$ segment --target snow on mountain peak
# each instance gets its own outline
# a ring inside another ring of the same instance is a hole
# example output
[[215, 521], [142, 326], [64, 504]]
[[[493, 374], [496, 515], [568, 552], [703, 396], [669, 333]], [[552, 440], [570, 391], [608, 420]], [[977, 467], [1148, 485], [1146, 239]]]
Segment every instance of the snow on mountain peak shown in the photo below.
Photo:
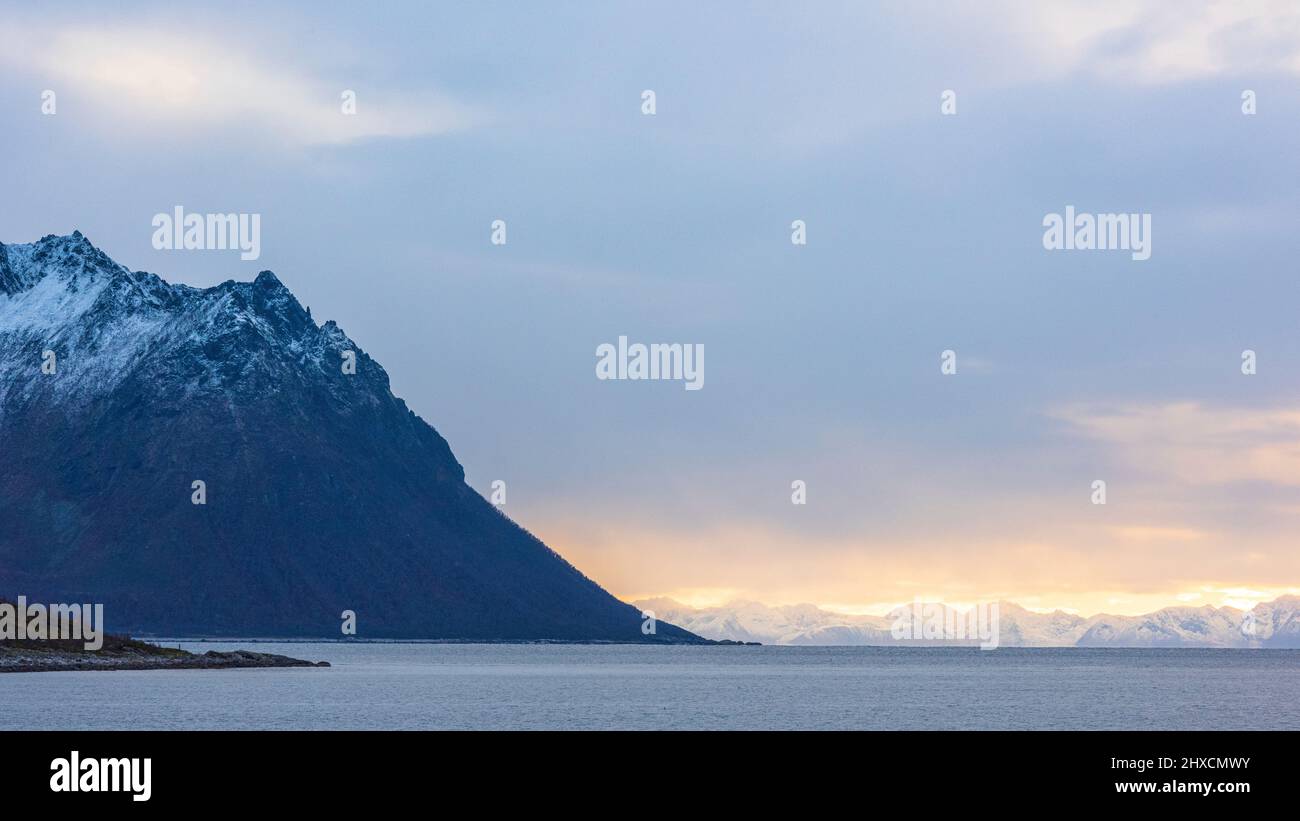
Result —
[[[1141, 616], [1115, 616], [1103, 614], [1086, 617], [1061, 611], [1038, 613], [1009, 602], [999, 602], [1000, 645], [1011, 647], [1113, 646], [1128, 647], [1300, 647], [1300, 597], [1286, 596], [1258, 605], [1248, 614], [1231, 607], [1171, 607]], [[651, 599], [633, 603], [706, 638], [757, 641], [767, 644], [898, 646], [890, 631], [894, 620], [908, 617], [913, 605], [902, 605], [884, 616], [845, 615], [806, 605], [776, 607], [750, 602], [734, 602], [718, 607], [696, 609], [668, 599]]]
[[11, 296], [31, 288], [53, 274], [60, 278], [70, 290], [78, 290], [106, 275], [125, 273], [126, 269], [114, 262], [77, 230], [70, 235], [48, 235], [33, 243], [8, 245], [0, 244], [0, 293]]
[[[65, 236], [50, 235], [30, 244], [0, 245], [0, 416], [8, 403], [42, 396], [69, 410], [104, 395], [132, 374], [168, 380], [182, 396], [205, 391], [256, 389], [276, 391], [283, 381], [340, 366], [341, 352], [357, 348], [334, 323], [321, 329], [272, 271], [263, 271], [251, 282], [228, 281], [206, 289], [168, 283], [154, 274], [128, 271], [77, 231]], [[380, 401], [389, 383], [381, 368], [358, 352], [359, 360], [367, 365], [369, 402]], [[323, 389], [357, 398], [355, 387], [332, 380]], [[47, 361], [54, 372], [41, 371]]]

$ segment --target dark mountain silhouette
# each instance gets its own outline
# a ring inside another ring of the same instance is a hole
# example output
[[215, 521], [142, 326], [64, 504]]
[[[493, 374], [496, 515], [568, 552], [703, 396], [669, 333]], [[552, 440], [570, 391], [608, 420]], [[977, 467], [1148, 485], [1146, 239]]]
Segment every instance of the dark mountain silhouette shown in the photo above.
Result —
[[[640, 611], [614, 598], [468, 487], [447, 442], [391, 392], [387, 374], [331, 321], [319, 326], [271, 272], [201, 290], [119, 266], [78, 233], [0, 249], [0, 595], [37, 601], [102, 602], [110, 630], [139, 634], [340, 637], [341, 611], [355, 610], [359, 637], [515, 640], [702, 641], [665, 622], [645, 636]], [[193, 481], [206, 482], [206, 505], [192, 504]], [[356, 352], [356, 374], [343, 374], [344, 353]]]

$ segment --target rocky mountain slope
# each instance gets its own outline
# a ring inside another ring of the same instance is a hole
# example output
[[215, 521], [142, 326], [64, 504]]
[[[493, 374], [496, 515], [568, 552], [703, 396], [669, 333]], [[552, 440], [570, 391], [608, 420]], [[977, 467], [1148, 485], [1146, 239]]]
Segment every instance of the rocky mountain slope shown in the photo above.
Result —
[[[0, 596], [26, 595], [32, 600], [103, 603], [109, 629], [136, 634], [259, 636], [340, 636], [343, 610], [355, 611], [358, 636], [495, 640], [699, 641], [697, 637], [664, 622], [646, 636], [639, 610], [620, 602], [470, 489], [446, 441], [390, 391], [387, 373], [331, 321], [319, 326], [272, 272], [204, 289], [169, 284], [153, 274], [129, 271], [77, 233], [0, 247], [0, 454]], [[204, 483], [205, 504], [193, 504], [196, 480]], [[343, 373], [344, 357], [355, 353], [355, 374]]]

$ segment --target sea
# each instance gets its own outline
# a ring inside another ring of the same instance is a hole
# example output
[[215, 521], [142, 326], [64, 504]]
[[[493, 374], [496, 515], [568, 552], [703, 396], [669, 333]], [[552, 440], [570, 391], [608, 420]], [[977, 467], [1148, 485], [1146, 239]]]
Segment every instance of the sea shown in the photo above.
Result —
[[506, 644], [231, 642], [171, 640], [163, 643], [197, 652], [243, 648], [332, 663], [330, 668], [22, 673], [0, 675], [0, 729], [100, 729], [695, 730], [923, 730], [1300, 729], [1300, 650], [928, 648]]

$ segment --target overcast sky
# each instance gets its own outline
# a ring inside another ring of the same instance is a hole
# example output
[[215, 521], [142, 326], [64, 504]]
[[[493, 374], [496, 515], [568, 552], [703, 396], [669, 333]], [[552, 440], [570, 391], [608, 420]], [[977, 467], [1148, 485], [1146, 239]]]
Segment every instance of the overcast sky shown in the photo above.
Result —
[[[0, 99], [5, 157], [0, 242], [79, 230], [123, 265], [198, 286], [273, 270], [321, 322], [332, 318], [391, 374], [394, 391], [447, 438], [477, 490], [507, 482], [506, 512], [620, 597], [667, 595], [698, 605], [739, 598], [877, 612], [917, 596], [960, 603], [1004, 597], [1032, 607], [1135, 613], [1174, 603], [1243, 605], [1300, 589], [1300, 152], [1300, 14], [1293, 3], [917, 3], [647, 3], [283, 4], [148, 4], [0, 4]], [[260, 213], [262, 258], [243, 262], [236, 251], [155, 251], [151, 218], [179, 204], [189, 211]], [[595, 348], [618, 339], [704, 344], [705, 386], [595, 379]], [[1151, 259], [1135, 262], [1126, 251], [1044, 251], [1042, 219], [1065, 210], [1151, 214]], [[956, 351], [957, 374], [940, 374], [941, 351]], [[807, 246], [790, 243], [794, 219], [807, 222]], [[807, 505], [791, 504], [792, 481], [807, 482]], [[489, 242], [495, 219], [507, 221], [507, 244]], [[1258, 373], [1240, 372], [1244, 349], [1257, 351]], [[955, 91], [957, 114], [940, 113], [943, 91]], [[343, 90], [356, 92], [356, 115], [341, 113]], [[1107, 504], [1091, 503], [1096, 479], [1107, 481]], [[56, 114], [41, 113], [44, 90], [56, 92]], [[645, 89], [656, 92], [656, 114], [641, 113]], [[1242, 114], [1245, 89], [1255, 92], [1257, 114]]]

